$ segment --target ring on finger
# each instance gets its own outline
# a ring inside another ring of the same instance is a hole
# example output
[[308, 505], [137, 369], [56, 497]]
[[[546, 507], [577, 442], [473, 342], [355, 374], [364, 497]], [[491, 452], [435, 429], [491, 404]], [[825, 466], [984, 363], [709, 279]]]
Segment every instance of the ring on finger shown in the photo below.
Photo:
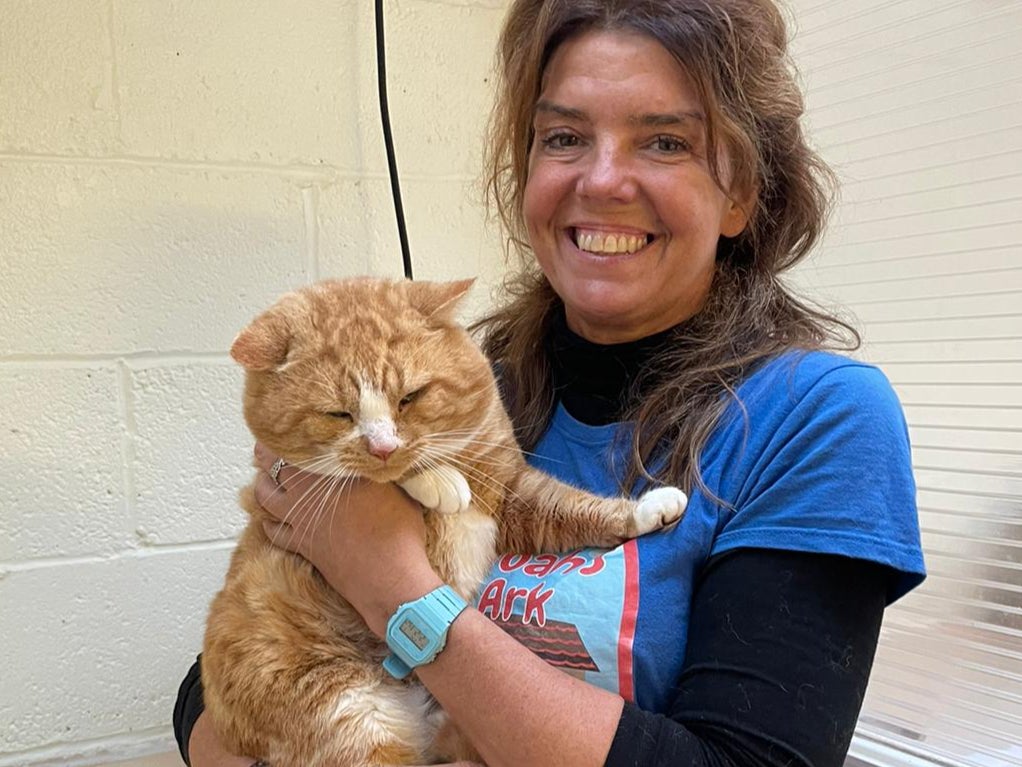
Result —
[[280, 472], [287, 464], [282, 458], [278, 458], [269, 470], [269, 474], [274, 483], [280, 488], [281, 484], [279, 477]]

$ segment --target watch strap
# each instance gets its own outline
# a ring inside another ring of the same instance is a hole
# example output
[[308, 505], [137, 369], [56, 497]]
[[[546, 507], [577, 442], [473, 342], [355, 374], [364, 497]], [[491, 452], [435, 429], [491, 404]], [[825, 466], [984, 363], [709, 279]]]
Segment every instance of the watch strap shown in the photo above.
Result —
[[[395, 678], [404, 678], [417, 666], [432, 662], [444, 647], [450, 625], [467, 606], [467, 602], [463, 599], [449, 585], [443, 585], [417, 599], [400, 605], [388, 621], [386, 635], [386, 641], [391, 652], [383, 662], [384, 669]], [[427, 648], [425, 655], [415, 658], [406, 653], [397, 637], [399, 623], [409, 620], [413, 616], [429, 623], [431, 628], [436, 635], [432, 647]]]

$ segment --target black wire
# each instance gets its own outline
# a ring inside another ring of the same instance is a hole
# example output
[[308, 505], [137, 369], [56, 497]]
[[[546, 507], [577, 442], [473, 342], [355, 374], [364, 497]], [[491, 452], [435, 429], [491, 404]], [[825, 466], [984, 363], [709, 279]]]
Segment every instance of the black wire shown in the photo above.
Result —
[[402, 203], [392, 136], [391, 132], [387, 96], [385, 54], [385, 43], [383, 9], [383, 0], [375, 0], [375, 17], [378, 87], [382, 123], [387, 155], [389, 173], [404, 267], [405, 276], [409, 279], [413, 278], [412, 265]]

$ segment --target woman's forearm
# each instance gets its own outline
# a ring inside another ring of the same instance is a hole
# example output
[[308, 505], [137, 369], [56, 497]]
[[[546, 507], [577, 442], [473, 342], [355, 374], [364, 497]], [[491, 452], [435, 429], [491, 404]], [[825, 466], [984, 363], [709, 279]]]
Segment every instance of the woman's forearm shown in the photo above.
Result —
[[619, 697], [574, 678], [547, 664], [477, 611], [465, 610], [451, 626], [446, 647], [434, 662], [418, 668], [418, 676], [480, 752], [489, 767], [544, 767], [591, 767], [603, 765], [615, 733], [624, 702]]

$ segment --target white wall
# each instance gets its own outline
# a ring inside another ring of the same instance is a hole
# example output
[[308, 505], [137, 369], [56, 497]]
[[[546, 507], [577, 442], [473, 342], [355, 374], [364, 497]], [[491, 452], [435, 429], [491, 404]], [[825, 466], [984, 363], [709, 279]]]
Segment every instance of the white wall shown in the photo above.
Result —
[[825, 242], [798, 280], [814, 291], [852, 309], [865, 335], [862, 356], [881, 365], [900, 394], [910, 426], [924, 546], [930, 577], [922, 587], [889, 610], [853, 753], [886, 767], [938, 760], [943, 764], [1002, 766], [1022, 764], [1022, 455], [1022, 109], [1022, 4], [1013, 0], [793, 0], [799, 29], [794, 48], [807, 85], [810, 134], [842, 180], [841, 203]]
[[[75, 764], [168, 747], [170, 714], [178, 683], [198, 649], [208, 599], [221, 582], [233, 537], [243, 522], [233, 498], [249, 474], [250, 440], [238, 413], [240, 374], [225, 353], [236, 331], [283, 290], [320, 277], [361, 273], [402, 274], [378, 117], [372, 3], [362, 0], [242, 1], [0, 0], [0, 432], [0, 765]], [[502, 262], [498, 237], [486, 230], [476, 187], [492, 53], [503, 10], [503, 0], [392, 0], [387, 6], [389, 98], [417, 278], [484, 276], [473, 297], [481, 305]]]

